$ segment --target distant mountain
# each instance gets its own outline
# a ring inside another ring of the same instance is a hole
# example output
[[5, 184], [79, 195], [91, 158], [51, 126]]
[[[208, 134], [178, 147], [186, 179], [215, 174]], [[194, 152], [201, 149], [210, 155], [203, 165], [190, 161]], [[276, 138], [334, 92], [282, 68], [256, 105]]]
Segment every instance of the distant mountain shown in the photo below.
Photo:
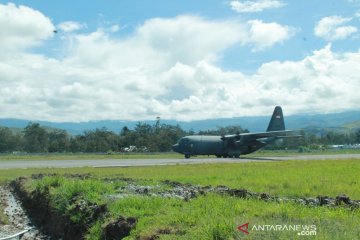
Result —
[[358, 121], [356, 121], [348, 123], [342, 125], [342, 127], [350, 129], [360, 129], [360, 120]]
[[[326, 128], [331, 129], [352, 128], [356, 129], [360, 127], [360, 111], [350, 111], [346, 112], [327, 114], [303, 115], [297, 115], [285, 116], [286, 128], [295, 130], [302, 129], [309, 129]], [[253, 117], [247, 117], [225, 118], [202, 120], [186, 122], [182, 121], [166, 120], [161, 120], [161, 123], [174, 125], [178, 124], [185, 130], [192, 130], [197, 131], [201, 130], [216, 129], [217, 127], [221, 127], [233, 125], [239, 125], [244, 128], [248, 129], [252, 132], [263, 131], [267, 128], [270, 116], [257, 116]], [[139, 121], [127, 121], [105, 120], [103, 121], [95, 121], [75, 123], [71, 122], [65, 122], [61, 123], [42, 121], [31, 121], [40, 123], [43, 126], [54, 128], [63, 129], [74, 135], [82, 133], [86, 130], [93, 130], [93, 129], [105, 127], [109, 130], [116, 132], [120, 132], [123, 127], [126, 126], [131, 129], [133, 129]], [[9, 119], [0, 119], [0, 125], [3, 126], [15, 128], [24, 128], [29, 122], [29, 120]], [[148, 121], [140, 121], [150, 124], [155, 124], [155, 120], [150, 120]]]

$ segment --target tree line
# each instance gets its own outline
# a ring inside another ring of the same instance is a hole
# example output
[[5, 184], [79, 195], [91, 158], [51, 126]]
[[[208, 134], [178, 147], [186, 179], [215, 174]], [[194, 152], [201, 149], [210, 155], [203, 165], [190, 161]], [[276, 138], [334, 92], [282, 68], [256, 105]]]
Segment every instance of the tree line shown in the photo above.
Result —
[[[250, 131], [237, 126], [220, 127], [214, 130], [209, 130], [196, 132], [183, 130], [179, 125], [175, 125], [161, 124], [159, 120], [153, 125], [140, 122], [132, 129], [125, 127], [118, 133], [113, 132], [105, 128], [85, 131], [81, 134], [73, 136], [64, 130], [46, 128], [37, 123], [30, 123], [20, 132], [15, 132], [8, 128], [4, 127], [0, 127], [0, 153], [22, 152], [35, 153], [57, 152], [61, 153], [70, 152], [77, 153], [81, 152], [88, 153], [103, 153], [128, 151], [151, 152], [165, 152], [171, 150], [171, 146], [184, 136], [197, 134], [204, 135], [221, 135], [242, 133]], [[326, 132], [320, 135], [310, 132], [300, 131], [302, 137], [285, 139], [279, 143], [268, 146], [267, 149], [297, 149], [301, 146], [311, 149], [316, 149], [320, 146], [335, 144], [349, 144], [360, 143], [360, 129], [356, 132], [348, 133], [347, 134], [333, 131]]]
[[288, 138], [284, 139], [277, 143], [266, 146], [265, 150], [266, 149], [278, 150], [287, 149], [296, 149], [300, 151], [322, 150], [332, 145], [351, 145], [360, 144], [360, 128], [356, 131], [351, 131], [345, 132], [329, 130], [324, 130], [320, 132], [308, 130], [306, 131], [302, 130], [298, 132], [301, 137]]

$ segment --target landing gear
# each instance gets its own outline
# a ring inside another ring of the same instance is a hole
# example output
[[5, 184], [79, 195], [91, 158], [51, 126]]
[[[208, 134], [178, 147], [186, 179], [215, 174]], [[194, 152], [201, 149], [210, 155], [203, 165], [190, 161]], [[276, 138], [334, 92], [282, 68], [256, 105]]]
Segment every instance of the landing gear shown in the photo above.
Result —
[[190, 154], [185, 154], [185, 158], [188, 159], [190, 158]]
[[233, 157], [238, 159], [239, 157], [240, 159], [240, 155], [234, 155]]
[[223, 156], [219, 155], [216, 155], [217, 158], [221, 158]]

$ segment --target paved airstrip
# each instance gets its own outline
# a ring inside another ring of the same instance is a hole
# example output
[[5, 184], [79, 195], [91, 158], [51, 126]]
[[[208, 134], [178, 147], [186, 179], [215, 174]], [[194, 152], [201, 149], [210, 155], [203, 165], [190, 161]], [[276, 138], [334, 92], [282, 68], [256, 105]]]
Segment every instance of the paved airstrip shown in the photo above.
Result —
[[188, 159], [116, 159], [102, 159], [80, 160], [48, 160], [50, 161], [42, 160], [18, 160], [0, 161], [0, 169], [16, 169], [39, 168], [61, 168], [84, 167], [125, 167], [148, 166], [165, 165], [188, 164], [217, 163], [231, 163], [254, 162], [270, 162], [277, 161], [300, 160], [330, 160], [353, 159], [360, 159], [360, 154], [335, 154], [333, 155], [301, 155], [281, 157], [248, 157], [244, 156], [239, 159], [229, 158], [196, 158], [196, 157]]

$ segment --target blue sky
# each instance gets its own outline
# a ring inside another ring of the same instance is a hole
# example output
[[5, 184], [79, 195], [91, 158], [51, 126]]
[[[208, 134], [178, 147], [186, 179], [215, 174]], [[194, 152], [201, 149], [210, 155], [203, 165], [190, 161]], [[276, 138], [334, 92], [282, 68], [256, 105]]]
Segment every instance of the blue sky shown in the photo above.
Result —
[[[163, 1], [130, 1], [90, 1], [63, 1], [57, 0], [50, 3], [43, 1], [12, 1], [15, 3], [33, 7], [48, 16], [55, 24], [67, 21], [74, 21], [86, 23], [87, 27], [84, 31], [90, 32], [107, 25], [117, 24], [123, 27], [122, 31], [116, 34], [123, 35], [132, 34], [136, 28], [147, 20], [153, 18], [169, 18], [185, 14], [202, 16], [207, 19], [237, 19], [245, 21], [253, 19], [261, 19], [268, 22], [276, 22], [296, 28], [296, 36], [288, 40], [285, 44], [281, 44], [265, 51], [251, 52], [251, 49], [239, 46], [226, 50], [221, 66], [228, 69], [240, 69], [244, 71], [254, 71], [264, 62], [274, 60], [299, 60], [309, 53], [326, 45], [327, 41], [314, 36], [314, 26], [321, 18], [333, 15], [338, 15], [346, 17], [353, 17], [360, 10], [360, 1], [335, 0], [329, 1], [283, 1], [284, 7], [259, 12], [239, 13], [228, 7], [231, 1], [207, 0], [192, 1], [188, 0]], [[357, 38], [338, 41], [332, 44], [333, 49], [337, 51], [349, 50], [353, 51], [358, 49]], [[359, 19], [353, 19], [351, 24], [359, 26]]]
[[250, 115], [266, 115], [270, 113], [274, 105], [282, 105], [288, 114], [303, 112], [313, 113], [336, 112], [358, 108], [356, 102], [360, 99], [355, 89], [359, 87], [359, 42], [360, 0], [313, 1], [257, 0], [241, 1], [189, 0], [165, 1], [76, 1], [51, 1], [0, 1], [0, 27], [4, 29], [0, 43], [5, 50], [0, 55], [0, 85], [1, 89], [0, 106], [3, 110], [3, 117], [58, 121], [82, 121], [106, 119], [130, 119], [134, 120], [153, 119], [157, 116], [168, 119], [187, 120]]

